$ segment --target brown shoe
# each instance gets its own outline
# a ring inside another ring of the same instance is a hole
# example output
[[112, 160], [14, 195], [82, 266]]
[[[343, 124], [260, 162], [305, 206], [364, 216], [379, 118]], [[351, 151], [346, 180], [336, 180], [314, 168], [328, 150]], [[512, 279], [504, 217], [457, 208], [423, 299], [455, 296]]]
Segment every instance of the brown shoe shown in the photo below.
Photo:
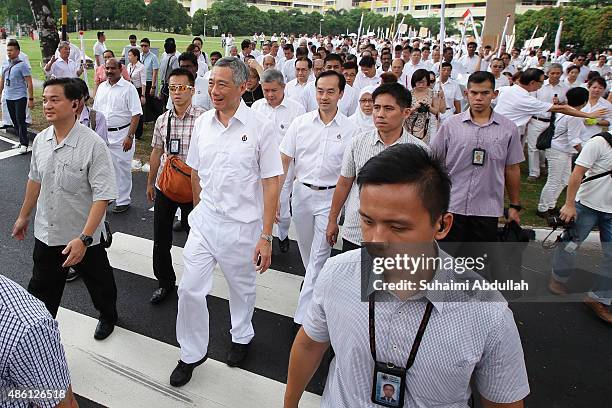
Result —
[[608, 324], [612, 324], [612, 312], [608, 308], [608, 306], [601, 303], [595, 300], [588, 296], [583, 300], [585, 305], [593, 311], [597, 316]]
[[556, 281], [551, 275], [548, 285], [548, 290], [552, 293], [559, 296], [564, 296], [568, 294], [568, 289], [567, 287], [564, 283]]

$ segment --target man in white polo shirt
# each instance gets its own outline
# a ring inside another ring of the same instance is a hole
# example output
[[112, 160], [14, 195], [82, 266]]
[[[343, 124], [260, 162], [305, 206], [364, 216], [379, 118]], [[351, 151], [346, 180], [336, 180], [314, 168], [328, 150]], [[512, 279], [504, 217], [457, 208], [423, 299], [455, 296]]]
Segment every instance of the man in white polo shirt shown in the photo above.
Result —
[[219, 60], [213, 68], [209, 82], [209, 90], [214, 108], [200, 116], [195, 123], [186, 163], [192, 168], [191, 177], [195, 207], [189, 216], [190, 232], [183, 251], [184, 271], [178, 290], [179, 297], [176, 330], [180, 350], [180, 361], [170, 376], [170, 385], [181, 386], [190, 381], [193, 369], [206, 360], [209, 340], [209, 316], [206, 297], [212, 290], [214, 268], [218, 263], [229, 286], [229, 305], [231, 317], [231, 345], [226, 362], [231, 367], [239, 365], [247, 355], [247, 347], [254, 335], [252, 320], [255, 304], [255, 282], [257, 272], [264, 273], [271, 263], [273, 223], [279, 196], [279, 175], [283, 173], [277, 141], [271, 123], [258, 117], [241, 99], [249, 73], [246, 64], [236, 57], [226, 57]]
[[285, 87], [285, 95], [297, 101], [302, 104], [302, 94], [306, 88], [310, 78], [310, 74], [312, 67], [312, 61], [306, 57], [299, 57], [295, 62], [295, 79], [289, 81]]
[[99, 85], [94, 102], [93, 109], [104, 114], [107, 120], [109, 148], [114, 165], [118, 194], [113, 213], [120, 213], [128, 210], [131, 203], [132, 178], [131, 165], [135, 150], [135, 142], [134, 138], [142, 110], [140, 99], [135, 87], [129, 82], [122, 78], [121, 73], [122, 63], [114, 58], [106, 61], [105, 67], [107, 79]]
[[[295, 118], [305, 113], [303, 106], [298, 102], [290, 98], [285, 96], [284, 91], [285, 86], [283, 73], [274, 69], [264, 71], [260, 80], [264, 98], [254, 102], [251, 108], [258, 113], [260, 118], [268, 120], [273, 123], [278, 139], [279, 146], [289, 127]], [[291, 163], [285, 182], [281, 189], [279, 205], [277, 211], [277, 219], [279, 244], [281, 252], [286, 253], [289, 249], [290, 241], [288, 235], [291, 220], [290, 209], [290, 196], [294, 178], [293, 162]]]
[[44, 67], [44, 72], [52, 78], [73, 78], [78, 77], [83, 73], [83, 68], [80, 61], [75, 62], [69, 58], [71, 50], [70, 45], [67, 41], [61, 41], [58, 47], [59, 59], [55, 54]]
[[334, 70], [328, 70], [320, 74], [315, 83], [318, 109], [296, 118], [290, 126], [281, 145], [283, 166], [286, 176], [292, 160], [295, 164], [295, 181], [293, 189], [293, 220], [295, 224], [299, 249], [306, 273], [294, 319], [296, 325], [302, 324], [312, 295], [312, 291], [319, 272], [331, 253], [331, 247], [326, 240], [325, 234], [332, 198], [340, 172], [344, 153], [353, 138], [358, 132], [357, 126], [341, 113], [338, 104], [343, 97], [343, 92], [346, 82], [344, 76]]

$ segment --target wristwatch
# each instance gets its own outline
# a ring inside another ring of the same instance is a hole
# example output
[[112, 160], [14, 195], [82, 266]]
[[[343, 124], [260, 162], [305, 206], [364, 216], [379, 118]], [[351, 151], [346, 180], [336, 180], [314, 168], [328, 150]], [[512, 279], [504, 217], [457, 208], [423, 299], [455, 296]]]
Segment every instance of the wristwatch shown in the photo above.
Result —
[[88, 247], [93, 244], [93, 238], [94, 237], [83, 234], [81, 234], [79, 238], [87, 248]]
[[272, 243], [273, 239], [273, 237], [272, 235], [264, 234], [262, 233], [260, 237], [260, 238], [265, 240], [269, 242], [270, 243]]
[[509, 208], [515, 209], [516, 211], [520, 211], [522, 210], [522, 206], [519, 204], [509, 204]]

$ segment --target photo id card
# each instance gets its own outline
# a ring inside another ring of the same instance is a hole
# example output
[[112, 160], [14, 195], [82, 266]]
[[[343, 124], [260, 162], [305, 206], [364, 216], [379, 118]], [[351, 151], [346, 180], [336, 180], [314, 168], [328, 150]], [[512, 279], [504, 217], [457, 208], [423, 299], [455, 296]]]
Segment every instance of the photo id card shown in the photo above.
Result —
[[486, 152], [484, 149], [476, 148], [473, 151], [472, 164], [474, 165], [483, 166], [485, 162], [486, 156]]
[[169, 152], [172, 154], [179, 154], [180, 152], [180, 139], [170, 139], [170, 147]]
[[372, 402], [380, 406], [398, 408], [403, 407], [404, 399], [406, 369], [386, 363], [375, 362], [373, 379]]

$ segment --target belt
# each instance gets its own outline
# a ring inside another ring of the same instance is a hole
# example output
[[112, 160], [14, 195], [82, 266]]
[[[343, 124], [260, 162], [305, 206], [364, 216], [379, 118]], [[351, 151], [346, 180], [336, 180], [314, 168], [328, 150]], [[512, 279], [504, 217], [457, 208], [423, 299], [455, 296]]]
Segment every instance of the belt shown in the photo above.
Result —
[[128, 127], [131, 125], [129, 124], [124, 125], [119, 127], [110, 128], [107, 128], [107, 131], [112, 132], [118, 131]]
[[535, 117], [533, 118], [539, 121], [549, 123], [551, 122], [550, 118], [541, 118]]
[[316, 186], [306, 183], [301, 183], [304, 185], [309, 188], [313, 190], [318, 190], [316, 191], [325, 190], [333, 189], [337, 186], [328, 186], [324, 187]]

